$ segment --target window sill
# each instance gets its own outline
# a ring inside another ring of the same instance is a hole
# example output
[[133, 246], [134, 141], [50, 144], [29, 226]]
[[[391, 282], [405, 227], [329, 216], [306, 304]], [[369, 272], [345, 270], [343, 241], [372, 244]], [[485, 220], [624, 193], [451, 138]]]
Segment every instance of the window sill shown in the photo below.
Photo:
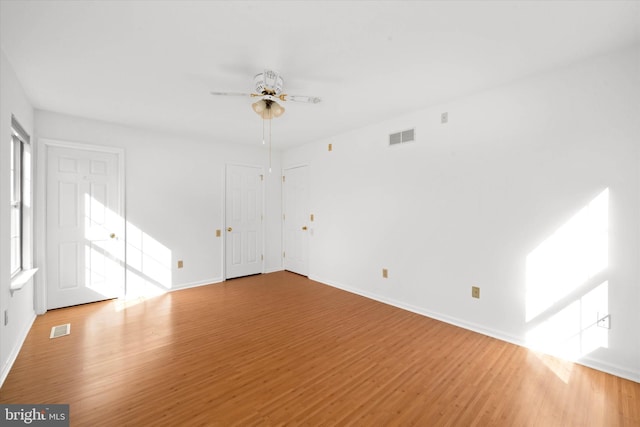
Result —
[[33, 269], [24, 270], [19, 273], [13, 278], [11, 279], [10, 290], [11, 296], [15, 292], [22, 289], [25, 284], [28, 283], [31, 278], [35, 275], [39, 268], [31, 268]]

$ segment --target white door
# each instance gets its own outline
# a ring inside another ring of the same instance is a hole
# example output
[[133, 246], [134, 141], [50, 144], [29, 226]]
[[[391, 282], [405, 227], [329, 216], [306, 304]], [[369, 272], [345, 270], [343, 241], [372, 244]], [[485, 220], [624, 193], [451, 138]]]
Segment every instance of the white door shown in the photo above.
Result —
[[46, 245], [47, 309], [69, 306], [118, 297], [124, 294], [124, 234], [123, 203], [118, 154], [55, 146], [49, 146], [47, 151], [46, 212]]
[[263, 255], [262, 228], [263, 216], [262, 212], [263, 200], [263, 171], [259, 167], [227, 165], [226, 174], [226, 205], [225, 220], [226, 224], [225, 255], [226, 279], [262, 273], [263, 269]]
[[308, 276], [308, 255], [310, 224], [310, 216], [308, 206], [308, 166], [302, 166], [285, 170], [283, 186], [284, 208], [283, 222], [284, 238], [284, 269], [303, 275]]

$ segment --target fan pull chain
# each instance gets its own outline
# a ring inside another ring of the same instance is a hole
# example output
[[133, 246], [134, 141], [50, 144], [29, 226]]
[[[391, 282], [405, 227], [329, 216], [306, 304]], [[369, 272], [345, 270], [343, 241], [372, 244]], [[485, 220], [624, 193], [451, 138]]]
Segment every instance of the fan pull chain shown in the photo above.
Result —
[[272, 119], [271, 121], [271, 109], [269, 109], [270, 120], [269, 121], [269, 173], [273, 172], [272, 171], [272, 147], [271, 128], [272, 124], [271, 126]]

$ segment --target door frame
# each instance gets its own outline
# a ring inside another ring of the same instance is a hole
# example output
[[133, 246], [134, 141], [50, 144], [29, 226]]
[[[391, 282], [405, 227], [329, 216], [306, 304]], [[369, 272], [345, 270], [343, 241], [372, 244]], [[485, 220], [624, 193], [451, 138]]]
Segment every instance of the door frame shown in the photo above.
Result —
[[261, 211], [262, 219], [261, 223], [262, 245], [261, 274], [265, 273], [266, 258], [265, 254], [266, 244], [266, 240], [265, 225], [266, 221], [265, 214], [266, 202], [265, 189], [266, 177], [264, 165], [232, 162], [226, 162], [223, 172], [223, 184], [224, 188], [221, 206], [222, 206], [223, 229], [221, 230], [222, 234], [222, 267], [223, 281], [227, 281], [227, 226], [227, 178], [229, 166], [247, 167], [259, 169], [263, 178], [261, 181], [262, 190]]
[[118, 159], [118, 183], [121, 209], [119, 213], [122, 217], [125, 224], [124, 229], [124, 289], [125, 295], [127, 290], [126, 275], [126, 250], [127, 244], [126, 227], [125, 164], [125, 148], [98, 145], [45, 138], [39, 138], [36, 162], [37, 166], [36, 171], [36, 225], [36, 259], [40, 272], [36, 277], [34, 289], [35, 307], [36, 314], [44, 314], [47, 310], [47, 286], [46, 279], [47, 275], [46, 254], [47, 244], [46, 240], [47, 208], [46, 202], [47, 198], [47, 167], [50, 147], [63, 148], [111, 154], [115, 154]]

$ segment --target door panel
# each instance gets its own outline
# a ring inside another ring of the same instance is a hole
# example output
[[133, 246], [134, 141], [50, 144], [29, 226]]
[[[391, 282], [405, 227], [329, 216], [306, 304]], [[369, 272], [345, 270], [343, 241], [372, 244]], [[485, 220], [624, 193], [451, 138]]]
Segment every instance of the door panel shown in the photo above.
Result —
[[262, 250], [263, 245], [262, 234], [262, 212], [263, 198], [262, 169], [258, 167], [228, 165], [226, 173], [226, 210], [225, 217], [227, 229], [225, 243], [226, 279], [261, 273], [263, 269]]
[[58, 245], [59, 256], [58, 269], [58, 285], [59, 289], [71, 289], [78, 288], [78, 277], [77, 273], [79, 268], [78, 265], [78, 244], [75, 242], [63, 242]]
[[308, 204], [308, 166], [303, 166], [285, 170], [285, 180], [283, 185], [284, 205], [284, 218], [283, 223], [284, 237], [284, 269], [307, 276], [308, 272], [309, 256], [308, 251], [309, 243], [310, 223]]
[[118, 297], [124, 293], [124, 220], [122, 215], [119, 161], [118, 154], [54, 146], [49, 146], [47, 152], [46, 209], [47, 213], [46, 227], [47, 291], [47, 309], [69, 306]]

